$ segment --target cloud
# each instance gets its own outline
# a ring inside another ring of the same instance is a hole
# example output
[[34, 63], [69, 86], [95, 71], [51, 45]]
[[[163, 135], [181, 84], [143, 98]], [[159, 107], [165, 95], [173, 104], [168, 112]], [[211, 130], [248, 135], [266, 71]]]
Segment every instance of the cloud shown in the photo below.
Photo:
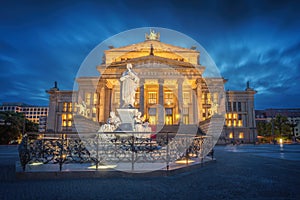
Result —
[[300, 24], [298, 11], [299, 1], [236, 1], [232, 0], [216, 1], [153, 1], [145, 3], [138, 1], [76, 1], [72, 2], [64, 1], [53, 1], [49, 2], [33, 1], [21, 2], [7, 1], [3, 3], [0, 9], [0, 68], [6, 72], [0, 74], [0, 82], [1, 88], [0, 101], [23, 101], [30, 104], [40, 104], [47, 105], [48, 95], [43, 91], [53, 86], [53, 82], [58, 81], [60, 89], [72, 90], [73, 82], [80, 65], [91, 50], [102, 41], [120, 32], [133, 28], [148, 26], [156, 26], [174, 29], [190, 36], [201, 44], [213, 58], [224, 77], [230, 79], [225, 88], [235, 90], [243, 90], [246, 86], [246, 81], [250, 81], [251, 86], [258, 90], [256, 102], [258, 107], [280, 106], [284, 103], [293, 107], [300, 106], [299, 84], [300, 64], [299, 52], [300, 48]]

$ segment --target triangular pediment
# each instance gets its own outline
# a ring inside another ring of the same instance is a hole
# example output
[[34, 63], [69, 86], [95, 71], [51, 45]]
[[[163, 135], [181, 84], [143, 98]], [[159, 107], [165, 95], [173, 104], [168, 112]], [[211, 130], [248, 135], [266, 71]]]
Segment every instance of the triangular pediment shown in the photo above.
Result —
[[105, 64], [109, 65], [114, 62], [118, 62], [123, 61], [130, 59], [148, 56], [152, 54], [159, 57], [166, 58], [174, 60], [186, 62], [196, 65], [200, 62], [198, 60], [199, 58], [199, 51], [192, 49], [185, 48], [176, 46], [158, 41], [152, 40], [146, 40], [146, 41], [139, 43], [111, 49], [104, 51], [105, 55]]

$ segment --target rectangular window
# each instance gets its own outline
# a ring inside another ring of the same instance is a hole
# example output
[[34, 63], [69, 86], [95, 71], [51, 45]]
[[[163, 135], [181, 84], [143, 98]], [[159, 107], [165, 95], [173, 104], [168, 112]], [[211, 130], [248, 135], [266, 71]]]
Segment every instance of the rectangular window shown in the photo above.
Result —
[[85, 101], [87, 106], [91, 105], [90, 104], [91, 97], [91, 93], [85, 93]]
[[171, 108], [166, 108], [165, 110], [165, 114], [168, 115], [172, 115], [173, 113], [173, 109]]
[[72, 112], [72, 103], [70, 102], [64, 102], [63, 105], [63, 112]]
[[67, 102], [64, 102], [63, 105], [63, 112], [66, 112], [67, 110]]
[[207, 93], [207, 104], [211, 104], [211, 93]]
[[72, 125], [72, 114], [62, 114], [62, 126], [65, 127], [71, 127]]
[[233, 133], [231, 131], [229, 134], [229, 138], [232, 139], [233, 137]]
[[183, 123], [185, 124], [189, 124], [189, 116], [188, 115], [184, 115], [183, 118]]
[[202, 104], [205, 104], [205, 101], [206, 97], [205, 99], [206, 96], [204, 92], [202, 95], [201, 102], [202, 100]]
[[236, 102], [233, 102], [233, 111], [236, 111]]
[[190, 92], [183, 92], [183, 102], [184, 104], [188, 104], [191, 103]]
[[242, 110], [241, 106], [241, 102], [238, 102], [238, 111], [241, 112]]
[[157, 92], [148, 92], [148, 104], [157, 104]]
[[150, 114], [149, 119], [149, 124], [154, 125], [156, 124], [156, 116], [151, 116]]
[[231, 106], [231, 102], [227, 102], [228, 112], [231, 112], [232, 110]]
[[233, 119], [237, 119], [238, 116], [237, 113], [233, 113]]
[[188, 107], [184, 107], [183, 110], [183, 114], [182, 112], [183, 116], [183, 123], [185, 124], [189, 124], [189, 108]]
[[232, 126], [232, 120], [230, 119], [231, 120], [227, 120], [227, 126], [230, 126], [228, 127]]
[[213, 98], [214, 102], [217, 102], [218, 100], [218, 93], [213, 93]]
[[165, 92], [164, 94], [164, 98], [165, 104], [169, 105], [173, 104], [173, 93], [171, 92]]
[[98, 104], [98, 93], [94, 93], [93, 98], [93, 103], [94, 105]]
[[189, 113], [189, 108], [188, 107], [184, 107], [183, 110], [183, 115], [188, 115]]
[[69, 102], [68, 105], [68, 112], [72, 112], [72, 102]]
[[238, 120], [238, 126], [241, 127], [243, 126], [242, 120]]
[[235, 118], [233, 121], [233, 126], [236, 127], [237, 125], [237, 120]]
[[241, 132], [239, 134], [239, 139], [244, 139], [244, 134], [245, 133]]

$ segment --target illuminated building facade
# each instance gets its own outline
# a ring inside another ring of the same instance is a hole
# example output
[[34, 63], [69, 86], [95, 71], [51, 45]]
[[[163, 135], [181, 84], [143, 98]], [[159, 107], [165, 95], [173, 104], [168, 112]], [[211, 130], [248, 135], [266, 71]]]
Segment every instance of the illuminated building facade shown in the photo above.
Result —
[[224, 129], [219, 141], [219, 143], [229, 142], [233, 143], [237, 142], [240, 143], [244, 143], [255, 142], [257, 137], [256, 125], [255, 121], [254, 96], [257, 92], [250, 87], [248, 82], [245, 91], [226, 91], [226, 112]]
[[[123, 103], [121, 97], [121, 85], [120, 78], [123, 72], [126, 71], [126, 63], [132, 63], [133, 69], [138, 75], [140, 79], [139, 87], [136, 93], [134, 107], [143, 113], [145, 119], [149, 120], [150, 125], [164, 124], [166, 126], [172, 126], [180, 124], [196, 124], [210, 119], [214, 113], [218, 112], [216, 104], [223, 97], [219, 96], [218, 88], [224, 88], [225, 79], [221, 78], [203, 78], [202, 75], [205, 71], [205, 67], [199, 64], [200, 52], [193, 48], [184, 48], [164, 43], [160, 41], [157, 35], [153, 37], [147, 37], [144, 42], [116, 48], [111, 47], [104, 51], [103, 63], [96, 67], [99, 73], [99, 77], [80, 77], [76, 79], [78, 86], [78, 91], [60, 91], [56, 85], [47, 91], [50, 96], [49, 109], [50, 109], [47, 121], [47, 130], [50, 132], [76, 132], [73, 120], [73, 113], [78, 111], [78, 104], [83, 103], [86, 107], [86, 117], [94, 122], [105, 123], [108, 118], [110, 112], [122, 107]], [[238, 109], [240, 104], [242, 111], [233, 110], [228, 112], [226, 116], [226, 130], [222, 135], [229, 138], [229, 119], [232, 119], [232, 127], [242, 133], [240, 138], [246, 142], [250, 142], [250, 128], [255, 127], [249, 118], [254, 117], [253, 113], [254, 97], [255, 91], [249, 88], [246, 91], [226, 92], [226, 97], [229, 102]], [[243, 116], [238, 121], [241, 114]]]
[[49, 108], [45, 106], [35, 106], [29, 105], [22, 103], [3, 103], [0, 107], [0, 111], [4, 111], [17, 112], [24, 113], [25, 117], [29, 120], [35, 123], [39, 124], [41, 116], [42, 117], [47, 117]]

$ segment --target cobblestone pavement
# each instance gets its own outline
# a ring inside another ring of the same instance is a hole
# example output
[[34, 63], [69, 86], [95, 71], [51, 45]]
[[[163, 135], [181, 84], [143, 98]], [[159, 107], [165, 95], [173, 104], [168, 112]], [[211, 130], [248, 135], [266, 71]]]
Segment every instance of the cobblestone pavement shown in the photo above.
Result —
[[285, 145], [281, 147], [278, 145], [244, 145], [234, 146], [230, 145], [228, 146], [219, 146], [215, 147], [215, 156], [217, 160], [195, 169], [170, 176], [158, 177], [125, 177], [103, 178], [44, 180], [16, 180], [14, 163], [18, 159], [17, 146], [0, 146], [0, 200], [23, 199], [129, 199], [239, 199], [300, 199], [300, 193], [299, 189], [300, 181], [300, 145]]

